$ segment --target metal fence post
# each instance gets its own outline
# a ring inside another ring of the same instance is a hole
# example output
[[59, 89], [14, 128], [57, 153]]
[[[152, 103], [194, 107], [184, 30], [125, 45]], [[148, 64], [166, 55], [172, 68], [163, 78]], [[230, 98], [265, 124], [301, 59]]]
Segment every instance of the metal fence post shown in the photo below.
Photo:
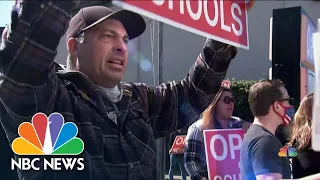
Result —
[[[165, 156], [166, 151], [165, 148], [166, 147], [165, 144], [166, 142], [165, 137], [162, 137], [156, 140], [157, 150], [157, 157], [156, 155], [157, 161], [157, 180], [165, 180]], [[157, 35], [158, 43], [158, 85], [160, 85], [161, 84], [163, 80], [162, 78], [163, 72], [163, 23], [158, 21], [157, 23], [158, 27], [158, 37]]]

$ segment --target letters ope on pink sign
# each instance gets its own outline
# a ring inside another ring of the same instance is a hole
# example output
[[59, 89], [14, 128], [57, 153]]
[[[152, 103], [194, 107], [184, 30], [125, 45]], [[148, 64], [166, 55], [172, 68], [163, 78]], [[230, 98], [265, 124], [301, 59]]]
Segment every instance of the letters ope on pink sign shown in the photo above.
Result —
[[240, 169], [239, 165], [240, 159], [240, 150], [244, 135], [243, 129], [214, 129], [212, 130], [204, 130], [205, 149], [207, 162], [208, 171], [209, 179], [217, 179], [215, 180], [222, 179], [220, 180], [227, 179], [240, 179]]

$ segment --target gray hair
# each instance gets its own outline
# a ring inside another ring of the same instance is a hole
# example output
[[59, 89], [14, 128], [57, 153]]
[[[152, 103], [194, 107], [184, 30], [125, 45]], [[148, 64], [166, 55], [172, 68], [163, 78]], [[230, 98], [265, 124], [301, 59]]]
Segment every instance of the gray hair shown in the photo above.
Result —
[[76, 68], [75, 61], [71, 54], [69, 52], [68, 54], [66, 64], [67, 65], [67, 69], [74, 70]]
[[[76, 58], [74, 57], [68, 52], [67, 60], [66, 64], [67, 62], [67, 69], [74, 70], [76, 70], [77, 69], [76, 64]], [[76, 39], [78, 44], [80, 44], [84, 42], [84, 32], [82, 32]]]

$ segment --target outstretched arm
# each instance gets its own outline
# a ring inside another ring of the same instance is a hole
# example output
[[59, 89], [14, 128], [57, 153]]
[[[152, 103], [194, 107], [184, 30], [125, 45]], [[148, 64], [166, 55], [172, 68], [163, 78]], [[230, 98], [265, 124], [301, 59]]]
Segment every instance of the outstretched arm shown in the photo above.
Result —
[[150, 122], [153, 128], [155, 137], [160, 137], [177, 129], [181, 129], [187, 126], [199, 118], [200, 113], [210, 104], [214, 96], [218, 91], [225, 76], [229, 65], [231, 61], [237, 54], [237, 49], [232, 46], [209, 39], [208, 38], [202, 51], [198, 57], [195, 63], [191, 68], [185, 79], [179, 82], [171, 82], [155, 87], [151, 86], [147, 86], [144, 84], [135, 84], [133, 88], [137, 89], [146, 107], [146, 112], [150, 118]]
[[55, 67], [53, 62], [57, 52], [57, 47], [69, 24], [68, 23], [70, 18], [71, 10], [74, 5], [73, 1], [41, 1], [25, 0], [20, 3], [16, 3], [12, 10], [12, 22], [4, 31], [2, 37], [2, 42], [0, 52], [0, 99], [2, 106], [1, 111], [6, 117], [0, 119], [6, 129], [10, 126], [17, 127], [23, 121], [29, 121], [34, 114], [38, 112], [50, 113], [53, 109], [58, 89], [57, 78], [55, 74]]

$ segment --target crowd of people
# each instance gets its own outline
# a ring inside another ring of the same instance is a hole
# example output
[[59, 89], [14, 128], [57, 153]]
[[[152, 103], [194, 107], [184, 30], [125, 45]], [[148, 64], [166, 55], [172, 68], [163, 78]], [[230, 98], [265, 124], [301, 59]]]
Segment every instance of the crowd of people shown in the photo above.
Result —
[[[301, 103], [299, 110], [295, 113], [285, 86], [281, 81], [270, 80], [257, 83], [250, 88], [249, 97], [250, 108], [255, 118], [252, 124], [232, 115], [234, 108], [234, 100], [231, 89], [220, 86], [230, 64], [237, 54], [237, 48], [208, 38], [203, 48], [189, 72], [184, 79], [178, 82], [171, 82], [155, 86], [148, 86], [142, 83], [122, 83], [128, 62], [128, 41], [141, 35], [147, 27], [142, 16], [127, 10], [114, 11], [104, 6], [93, 6], [82, 8], [75, 16], [71, 17], [71, 11], [79, 5], [79, 1], [46, 1], [16, 0], [11, 16], [11, 24], [3, 30], [0, 53], [0, 120], [10, 145], [19, 135], [17, 129], [22, 122], [30, 122], [35, 113], [42, 112], [48, 116], [56, 111], [62, 114], [66, 122], [74, 122], [78, 128], [78, 137], [84, 141], [84, 151], [78, 156], [84, 159], [84, 171], [62, 169], [58, 171], [46, 169], [22, 171], [18, 170], [19, 179], [32, 180], [80, 179], [91, 180], [125, 180], [156, 179], [157, 170], [156, 163], [156, 146], [155, 139], [176, 132], [187, 134], [183, 155], [171, 155], [172, 166], [179, 162], [184, 178], [188, 173], [192, 180], [202, 180], [209, 179], [204, 148], [203, 131], [209, 129], [243, 128], [245, 135], [241, 150], [241, 161], [240, 166], [242, 179], [276, 179], [307, 176], [319, 172], [319, 153], [312, 151], [310, 144], [313, 95], [308, 95]], [[292, 159], [292, 172], [289, 158], [278, 157], [278, 151], [284, 144], [274, 135], [280, 125], [292, 125], [293, 132], [290, 144], [298, 149], [298, 157]], [[60, 40], [65, 33], [68, 52], [66, 67], [54, 62]], [[16, 154], [15, 158], [30, 157]], [[187, 128], [187, 133], [179, 130]]]
[[[234, 105], [234, 100], [231, 89], [222, 86], [212, 102], [204, 112], [202, 118], [191, 125], [188, 129], [184, 151], [185, 163], [185, 167], [192, 180], [203, 180], [208, 179], [208, 173], [204, 143], [203, 130], [208, 129], [219, 129], [242, 128], [245, 134], [240, 153], [240, 168], [242, 180], [251, 180], [255, 179], [259, 180], [270, 179], [274, 180], [281, 179], [302, 178], [313, 179], [311, 175], [320, 173], [320, 152], [313, 151], [311, 146], [312, 124], [312, 116], [314, 93], [309, 94], [302, 99], [299, 108], [296, 113], [293, 104], [293, 98], [290, 97], [283, 83], [279, 80], [264, 80], [255, 84], [250, 88], [248, 99], [251, 111], [255, 117], [252, 124], [244, 121], [237, 117], [232, 116]], [[278, 155], [280, 149], [286, 145], [296, 148], [296, 157], [282, 157]], [[290, 128], [289, 134], [285, 135], [289, 137], [289, 141], [285, 141], [277, 135], [276, 131], [284, 127]], [[319, 177], [315, 177], [314, 179], [319, 179]]]

